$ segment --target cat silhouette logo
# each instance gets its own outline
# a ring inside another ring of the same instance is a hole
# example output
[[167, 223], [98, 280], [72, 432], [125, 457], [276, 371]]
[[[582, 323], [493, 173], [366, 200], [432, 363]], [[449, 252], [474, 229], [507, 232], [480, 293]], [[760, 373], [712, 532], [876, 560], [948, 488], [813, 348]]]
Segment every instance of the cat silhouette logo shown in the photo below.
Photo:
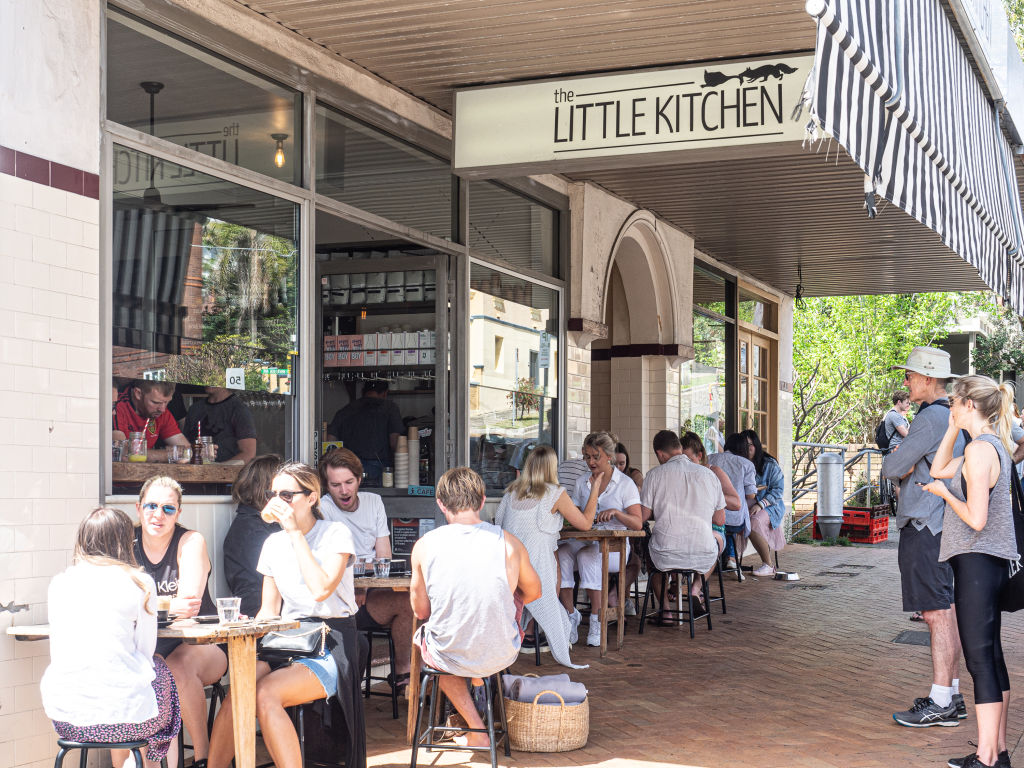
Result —
[[703, 88], [711, 88], [721, 86], [729, 80], [735, 79], [740, 83], [766, 82], [770, 77], [781, 81], [785, 75], [796, 73], [796, 69], [783, 63], [765, 65], [755, 68], [749, 68], [736, 75], [727, 75], [722, 72], [705, 70]]

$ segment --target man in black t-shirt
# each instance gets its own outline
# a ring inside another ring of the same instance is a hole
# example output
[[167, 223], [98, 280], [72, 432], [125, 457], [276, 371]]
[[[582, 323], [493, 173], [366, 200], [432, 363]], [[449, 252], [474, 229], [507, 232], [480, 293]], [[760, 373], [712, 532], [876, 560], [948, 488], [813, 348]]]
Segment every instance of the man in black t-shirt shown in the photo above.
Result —
[[253, 417], [248, 407], [230, 390], [220, 387], [205, 387], [208, 397], [193, 404], [188, 410], [183, 431], [190, 444], [194, 443], [197, 433], [206, 436], [211, 436], [216, 447], [216, 461], [221, 462], [240, 460], [247, 463], [257, 454], [257, 434]]
[[362, 464], [367, 484], [379, 486], [384, 467], [393, 465], [393, 454], [399, 437], [404, 431], [404, 424], [398, 407], [387, 399], [388, 386], [386, 381], [371, 381], [365, 385], [362, 397], [350, 403], [336, 413], [327, 430], [327, 441], [341, 440], [345, 446], [358, 456]]

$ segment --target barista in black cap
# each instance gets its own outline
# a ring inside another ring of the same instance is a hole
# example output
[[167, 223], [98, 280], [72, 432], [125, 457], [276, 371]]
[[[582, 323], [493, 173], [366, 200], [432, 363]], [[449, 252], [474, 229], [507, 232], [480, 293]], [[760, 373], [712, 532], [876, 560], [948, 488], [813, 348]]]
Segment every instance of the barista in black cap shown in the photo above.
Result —
[[388, 385], [386, 381], [370, 381], [364, 387], [362, 396], [337, 412], [327, 429], [327, 441], [339, 440], [358, 456], [363, 466], [366, 484], [380, 486], [384, 467], [392, 465], [394, 452], [398, 438], [404, 432], [404, 424], [399, 410], [395, 404], [387, 399]]

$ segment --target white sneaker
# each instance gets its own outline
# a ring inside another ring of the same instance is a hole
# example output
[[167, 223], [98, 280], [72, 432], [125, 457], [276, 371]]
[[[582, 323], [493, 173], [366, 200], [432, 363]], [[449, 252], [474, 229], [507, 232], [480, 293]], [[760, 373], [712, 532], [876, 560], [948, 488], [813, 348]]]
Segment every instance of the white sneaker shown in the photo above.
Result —
[[570, 624], [569, 639], [570, 645], [575, 645], [578, 641], [578, 630], [582, 620], [582, 616], [578, 609], [574, 609], [573, 613], [569, 615]]
[[737, 566], [735, 558], [731, 557], [727, 559], [725, 566], [725, 570], [734, 570]]
[[592, 616], [589, 626], [588, 635], [586, 643], [588, 646], [599, 647], [601, 643], [601, 622], [596, 618]]
[[631, 599], [626, 602], [624, 610], [624, 616], [636, 616], [637, 613], [634, 601]]
[[775, 569], [771, 564], [763, 563], [752, 571], [752, 575], [760, 577], [770, 577], [775, 575]]

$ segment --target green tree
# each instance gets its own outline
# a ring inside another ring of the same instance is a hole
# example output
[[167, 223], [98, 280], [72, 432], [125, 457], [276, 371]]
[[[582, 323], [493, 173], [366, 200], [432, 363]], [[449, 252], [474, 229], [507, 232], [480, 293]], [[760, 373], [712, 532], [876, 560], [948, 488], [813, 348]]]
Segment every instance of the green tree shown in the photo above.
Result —
[[531, 378], [523, 377], [516, 382], [516, 390], [507, 393], [506, 398], [515, 409], [512, 417], [522, 419], [530, 412], [537, 409], [540, 404], [540, 395], [542, 391], [538, 385]]
[[1006, 8], [1009, 23], [1019, 49], [1024, 56], [1024, 0], [1004, 0], [1004, 4]]
[[988, 333], [979, 336], [972, 354], [972, 363], [977, 373], [999, 380], [1001, 375], [1008, 372], [1024, 372], [1024, 336], [1022, 332], [1021, 319], [1004, 307], [990, 313]]

